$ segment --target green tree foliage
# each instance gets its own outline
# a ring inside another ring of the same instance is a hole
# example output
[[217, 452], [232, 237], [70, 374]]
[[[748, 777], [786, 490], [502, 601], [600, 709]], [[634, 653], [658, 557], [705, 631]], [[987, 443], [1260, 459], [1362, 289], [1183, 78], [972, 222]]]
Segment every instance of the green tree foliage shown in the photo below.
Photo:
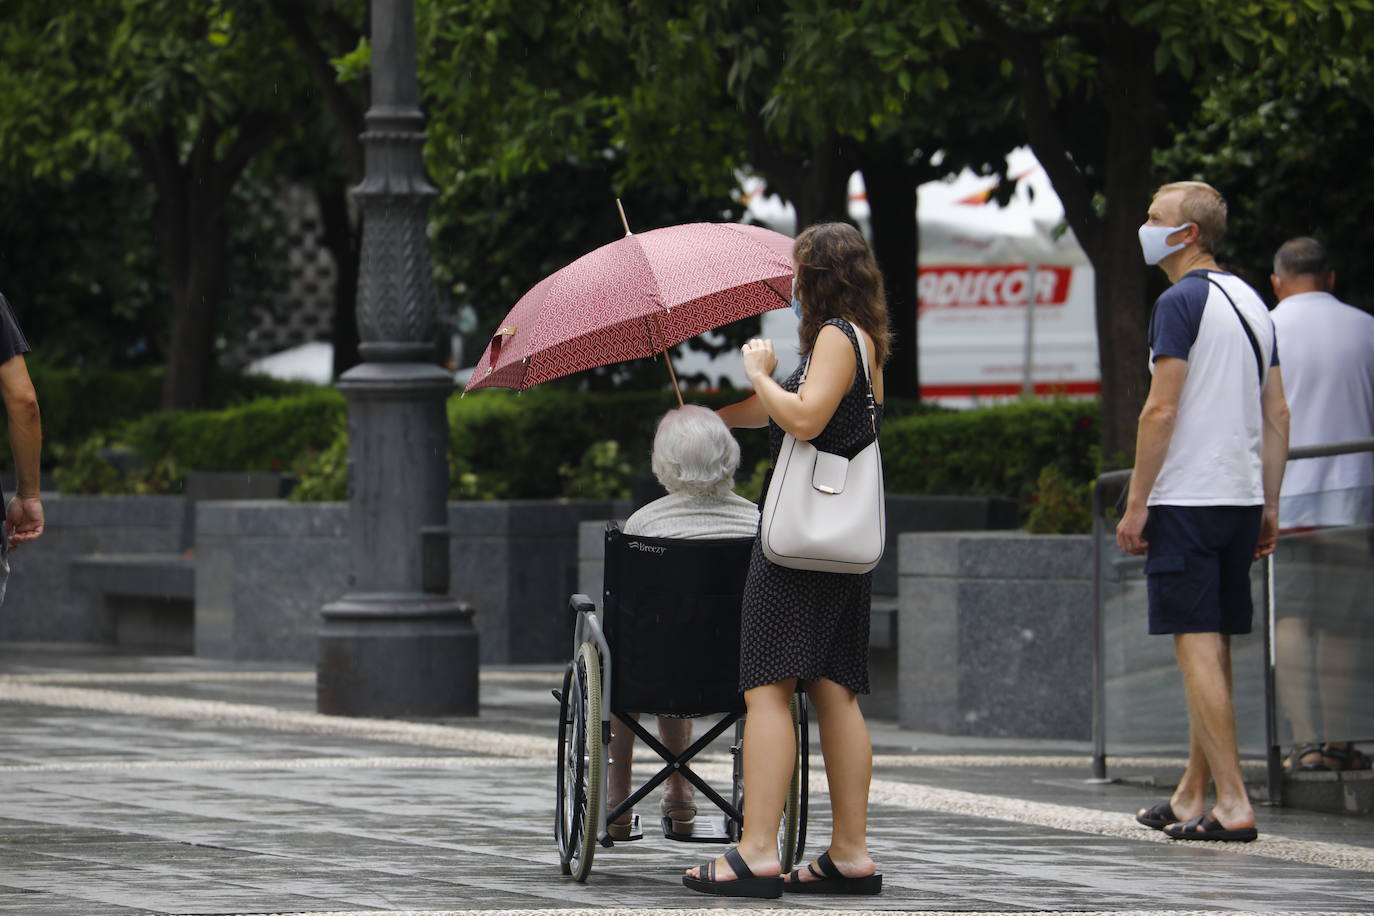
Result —
[[189, 407], [205, 403], [224, 291], [231, 285], [231, 226], [234, 189], [255, 156], [297, 124], [304, 83], [284, 48], [285, 34], [261, 0], [230, 4], [213, 0], [98, 0], [55, 7], [40, 0], [13, 0], [6, 5], [6, 27], [0, 34], [0, 115], [7, 128], [0, 132], [0, 175], [68, 181], [106, 162], [135, 162], [154, 193], [152, 220], [167, 293], [168, 369], [162, 403], [168, 407]]
[[[958, 0], [965, 26], [951, 25], [945, 34], [970, 47], [986, 40], [996, 47], [1002, 69], [1013, 74], [1018, 84], [1019, 107], [1029, 141], [1064, 204], [1068, 220], [1096, 270], [1099, 351], [1103, 383], [1103, 447], [1108, 456], [1133, 450], [1136, 411], [1146, 389], [1143, 344], [1148, 303], [1135, 232], [1156, 183], [1153, 152], [1171, 146], [1174, 133], [1187, 128], [1201, 95], [1214, 85], [1242, 78], [1276, 55], [1300, 62], [1362, 59], [1369, 40], [1369, 0], [1251, 0], [1235, 3], [1183, 0], [1166, 4], [1157, 0]], [[922, 2], [920, 17], [944, 16], [948, 4]], [[1316, 64], [1321, 82], [1329, 83], [1330, 64]]]
[[[421, 0], [417, 7], [422, 87], [428, 107], [426, 162], [440, 194], [431, 212], [437, 284], [449, 306], [471, 305], [479, 315], [477, 345], [534, 283], [585, 253], [624, 235], [614, 201], [621, 196], [632, 229], [641, 231], [682, 222], [731, 218], [727, 183], [706, 190], [677, 178], [633, 172], [634, 153], [617, 137], [617, 93], [626, 91], [624, 48], [603, 34], [579, 6], [537, 0], [464, 2]], [[588, 374], [581, 382], [662, 385], [667, 377], [662, 367], [646, 362]], [[473, 363], [481, 349], [475, 348], [464, 360]]]
[[1231, 202], [1225, 260], [1268, 296], [1273, 252], [1286, 240], [1301, 234], [1316, 237], [1329, 247], [1337, 272], [1338, 296], [1374, 313], [1374, 265], [1367, 256], [1370, 224], [1362, 202], [1374, 198], [1374, 176], [1369, 167], [1374, 141], [1374, 120], [1365, 91], [1370, 68], [1366, 60], [1323, 59], [1318, 68], [1294, 67], [1288, 58], [1272, 57], [1250, 73], [1211, 85], [1204, 96], [1198, 117], [1157, 160], [1161, 173], [1204, 177], [1225, 189]]

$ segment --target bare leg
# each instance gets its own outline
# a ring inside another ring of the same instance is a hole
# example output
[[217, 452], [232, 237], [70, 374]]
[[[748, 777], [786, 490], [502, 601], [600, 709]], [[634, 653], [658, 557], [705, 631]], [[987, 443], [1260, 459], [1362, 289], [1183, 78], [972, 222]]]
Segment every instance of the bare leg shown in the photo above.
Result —
[[[682, 754], [691, 745], [693, 728], [691, 719], [685, 718], [658, 717], [658, 729], [660, 737], [666, 747], [675, 754]], [[670, 803], [679, 802], [691, 802], [694, 797], [694, 788], [683, 776], [675, 774], [670, 776], [664, 785], [663, 798]]]
[[1284, 618], [1277, 620], [1275, 628], [1276, 674], [1278, 695], [1283, 713], [1290, 723], [1295, 743], [1303, 744], [1322, 740], [1322, 731], [1314, 715], [1317, 698], [1316, 660], [1313, 655], [1313, 645], [1307, 621], [1299, 618]]
[[[869, 732], [855, 694], [847, 688], [827, 679], [820, 679], [807, 684], [807, 692], [819, 720], [820, 735], [832, 810], [832, 835], [829, 847], [831, 859], [842, 874], [848, 877], [859, 877], [875, 873], [875, 866], [868, 852], [866, 837], [867, 812], [872, 770], [872, 754]], [[809, 870], [801, 868], [798, 879], [805, 881], [814, 877]]]
[[[750, 689], [745, 692], [747, 715], [744, 732], [744, 790], [746, 814], [743, 832], [737, 848], [754, 875], [761, 877], [777, 876], [781, 871], [777, 847], [777, 835], [796, 759], [796, 738], [789, 704], [796, 687], [795, 678]], [[714, 863], [717, 880], [733, 876], [733, 871], [722, 856]], [[686, 871], [691, 877], [700, 877], [697, 867]]]
[[[1231, 661], [1229, 637], [1214, 633], [1175, 634], [1176, 657], [1183, 676], [1188, 705], [1191, 738], [1210, 772], [1216, 791], [1213, 814], [1226, 829], [1237, 829], [1254, 826], [1254, 813], [1245, 790], [1239, 763], [1231, 691]], [[1194, 767], [1190, 748], [1190, 763], [1180, 787], [1187, 795], [1196, 788], [1201, 771]]]
[[[609, 746], [610, 764], [608, 774], [607, 808], [608, 812], [631, 794], [634, 735], [622, 722], [618, 716], [613, 715], [611, 720], [612, 738]], [[614, 822], [623, 825], [631, 823], [631, 814], [627, 813]], [[632, 714], [633, 719], [638, 722], [638, 714]]]
[[1359, 663], [1360, 641], [1353, 637], [1323, 631], [1319, 633], [1315, 665], [1317, 686], [1324, 727], [1317, 739], [1348, 743], [1350, 739], [1360, 737], [1356, 723], [1355, 708], [1361, 693], [1359, 685], [1361, 671]]

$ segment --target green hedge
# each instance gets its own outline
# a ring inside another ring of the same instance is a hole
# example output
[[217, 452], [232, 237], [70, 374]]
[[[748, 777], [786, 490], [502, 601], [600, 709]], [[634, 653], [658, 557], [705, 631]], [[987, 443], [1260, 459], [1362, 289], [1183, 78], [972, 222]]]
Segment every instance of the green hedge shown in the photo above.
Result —
[[[649, 473], [649, 454], [656, 420], [677, 401], [665, 392], [577, 392], [548, 388], [519, 393], [494, 389], [448, 400], [450, 496], [465, 499], [535, 498], [624, 495], [633, 476]], [[882, 435], [886, 480], [890, 492], [1013, 497], [1019, 501], [1029, 528], [1044, 531], [1082, 530], [1088, 485], [1098, 472], [1098, 405], [1094, 402], [1024, 402], [968, 411], [949, 411], [890, 404]], [[287, 397], [267, 398], [219, 411], [151, 413], [86, 443], [58, 473], [59, 487], [72, 492], [96, 492], [119, 488], [145, 493], [175, 490], [186, 470], [295, 472], [302, 478], [295, 499], [345, 499], [347, 466], [346, 405], [340, 394], [326, 387]], [[754, 497], [767, 456], [766, 430], [739, 430], [742, 487]], [[108, 458], [110, 445], [130, 449], [145, 469], [122, 483]], [[716, 408], [737, 399], [737, 393], [691, 397], [693, 402]]]
[[122, 438], [139, 457], [149, 462], [171, 455], [183, 470], [289, 473], [302, 454], [327, 448], [343, 431], [347, 407], [341, 395], [331, 388], [321, 388], [288, 397], [266, 398], [218, 411], [176, 411], [151, 413], [125, 426]]
[[[179, 492], [185, 471], [292, 472], [310, 456], [325, 450], [345, 435], [346, 404], [334, 389], [312, 386], [293, 396], [260, 399], [223, 410], [154, 412], [90, 438], [64, 455], [53, 473], [60, 491], [78, 493], [117, 492]], [[126, 463], [134, 467], [121, 473], [115, 465]]]
[[[893, 492], [1014, 497], [1021, 502], [1023, 516], [1029, 518], [1041, 500], [1041, 487], [1068, 488], [1086, 501], [1087, 488], [1099, 472], [1099, 406], [1097, 402], [1051, 401], [1017, 403], [994, 407], [898, 418], [884, 425], [882, 441], [886, 486]], [[1048, 530], [1077, 530], [1081, 525], [1071, 522], [1048, 523]], [[1049, 467], [1054, 470], [1043, 483], [1040, 476]]]
[[[98, 433], [110, 434], [126, 424], [157, 410], [161, 396], [164, 374], [162, 368], [124, 369], [101, 369], [52, 365], [35, 356], [27, 361], [39, 400], [42, 413], [45, 464], [60, 463], [66, 453]], [[267, 377], [232, 373], [217, 373], [212, 381], [210, 407], [221, 408], [265, 398], [299, 394], [318, 387], [301, 382], [285, 382]], [[0, 466], [8, 467], [12, 459], [7, 449], [0, 449]]]

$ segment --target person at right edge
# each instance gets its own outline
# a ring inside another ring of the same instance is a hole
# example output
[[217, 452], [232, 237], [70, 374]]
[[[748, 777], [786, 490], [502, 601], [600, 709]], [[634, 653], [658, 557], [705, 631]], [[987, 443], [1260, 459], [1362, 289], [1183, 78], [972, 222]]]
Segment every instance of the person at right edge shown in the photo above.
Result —
[[[698, 892], [730, 896], [777, 897], [783, 892], [877, 894], [883, 884], [867, 848], [867, 810], [872, 764], [871, 741], [856, 695], [869, 692], [868, 648], [871, 575], [788, 569], [768, 562], [756, 537], [746, 580], [740, 631], [740, 683], [747, 709], [743, 747], [744, 823], [738, 847], [684, 875], [683, 884]], [[798, 316], [801, 350], [808, 360], [780, 385], [771, 377], [777, 363], [771, 341], [754, 339], [742, 348], [744, 367], [756, 395], [718, 411], [728, 427], [768, 427], [772, 458], [777, 460], [785, 431], [823, 450], [851, 457], [875, 439], [883, 397], [883, 366], [891, 345], [882, 277], [865, 239], [848, 223], [826, 223], [807, 228], [795, 240], [793, 307]], [[832, 832], [828, 850], [807, 866], [781, 877], [777, 836], [797, 752], [789, 702], [800, 687], [817, 713], [832, 810]], [[859, 362], [858, 333], [865, 337], [875, 407], [870, 409], [868, 380]]]
[[[1280, 518], [1282, 538], [1275, 554], [1275, 652], [1279, 700], [1297, 741], [1284, 763], [1288, 771], [1369, 769], [1371, 759], [1350, 741], [1367, 728], [1371, 621], [1367, 608], [1374, 583], [1370, 533], [1374, 517], [1374, 452], [1295, 460], [1284, 477]], [[1285, 385], [1293, 415], [1290, 446], [1303, 447], [1374, 437], [1374, 317], [1332, 296], [1337, 275], [1324, 245], [1310, 237], [1287, 240], [1274, 254], [1271, 281], [1278, 303], [1272, 315], [1284, 359]]]
[[[1273, 324], [1259, 295], [1236, 276], [1218, 269], [1214, 253], [1226, 229], [1227, 206], [1220, 193], [1206, 183], [1189, 181], [1162, 185], [1154, 196], [1139, 234], [1145, 261], [1164, 270], [1172, 284], [1157, 300], [1149, 327], [1152, 382], [1139, 420], [1135, 461], [1124, 513], [1116, 529], [1117, 545], [1128, 554], [1145, 555], [1150, 634], [1171, 634], [1185, 692], [1189, 726], [1189, 752], [1185, 772], [1169, 800], [1138, 812], [1136, 820], [1175, 839], [1249, 841], [1257, 838], [1254, 812], [1243, 783], [1238, 753], [1232, 693], [1231, 636], [1251, 632], [1253, 612], [1249, 571], [1253, 561], [1273, 552], [1277, 540], [1279, 495], [1287, 457], [1289, 421]], [[1207, 808], [1208, 783], [1215, 786], [1215, 803]]]
[[8, 555], [24, 544], [41, 536], [44, 529], [44, 515], [40, 497], [40, 458], [42, 437], [39, 406], [23, 354], [29, 352], [30, 348], [4, 295], [0, 293], [0, 392], [6, 409], [11, 447], [15, 463], [16, 493], [7, 505], [0, 548], [0, 602], [3, 601], [9, 570]]

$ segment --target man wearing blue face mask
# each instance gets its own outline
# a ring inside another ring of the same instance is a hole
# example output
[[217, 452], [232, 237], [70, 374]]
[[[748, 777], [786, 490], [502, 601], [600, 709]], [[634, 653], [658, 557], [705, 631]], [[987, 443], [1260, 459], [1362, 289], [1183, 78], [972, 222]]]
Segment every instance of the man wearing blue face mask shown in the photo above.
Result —
[[[1164, 184], [1155, 194], [1139, 232], [1145, 262], [1163, 269], [1173, 285], [1157, 299], [1148, 329], [1153, 379], [1138, 425], [1136, 456], [1125, 511], [1116, 531], [1118, 545], [1129, 554], [1146, 555], [1150, 634], [1171, 634], [1188, 704], [1190, 741], [1187, 767], [1170, 800], [1137, 812], [1137, 820], [1176, 839], [1249, 841], [1257, 837], [1253, 809], [1245, 791], [1238, 758], [1231, 687], [1231, 636], [1250, 632], [1253, 612], [1248, 574], [1252, 561], [1273, 552], [1277, 540], [1279, 495], [1288, 449], [1288, 409], [1283, 391], [1274, 327], [1263, 301], [1246, 283], [1216, 266], [1215, 250], [1226, 229], [1226, 202], [1214, 188], [1199, 181]], [[1216, 787], [1215, 805], [1206, 807], [1209, 782]]]

